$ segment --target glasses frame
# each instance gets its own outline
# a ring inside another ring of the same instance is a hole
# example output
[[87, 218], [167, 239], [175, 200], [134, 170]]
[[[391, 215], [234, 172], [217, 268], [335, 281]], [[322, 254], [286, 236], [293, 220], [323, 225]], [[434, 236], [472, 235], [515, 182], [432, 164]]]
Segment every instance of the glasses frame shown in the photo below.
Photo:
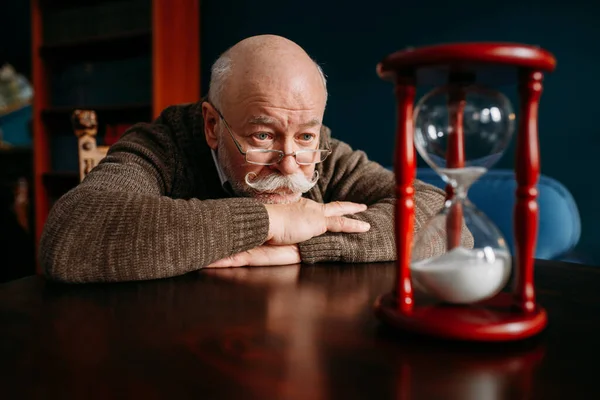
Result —
[[[331, 148], [307, 150], [299, 150], [285, 154], [282, 150], [266, 149], [254, 149], [250, 148], [245, 153], [240, 143], [236, 139], [230, 126], [220, 111], [215, 106], [211, 104], [223, 122], [239, 152], [244, 156], [246, 162], [252, 164], [266, 166], [278, 164], [287, 156], [293, 156], [298, 165], [315, 165], [324, 161], [332, 152]], [[248, 153], [278, 154], [279, 156], [276, 161], [269, 163], [262, 163], [248, 160]], [[321, 151], [322, 156], [320, 161], [307, 163], [299, 162], [297, 156], [298, 154], [307, 153], [316, 153]]]

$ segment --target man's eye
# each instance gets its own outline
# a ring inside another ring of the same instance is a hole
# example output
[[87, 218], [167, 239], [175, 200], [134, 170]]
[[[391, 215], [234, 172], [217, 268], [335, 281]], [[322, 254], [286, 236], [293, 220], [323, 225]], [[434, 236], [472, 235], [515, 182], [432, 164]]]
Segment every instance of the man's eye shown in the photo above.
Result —
[[302, 141], [309, 142], [314, 140], [315, 136], [312, 134], [307, 133], [305, 134], [301, 134], [300, 136], [300, 140]]
[[264, 132], [261, 132], [259, 133], [254, 134], [254, 135], [255, 138], [261, 141], [269, 140], [271, 136], [270, 134]]

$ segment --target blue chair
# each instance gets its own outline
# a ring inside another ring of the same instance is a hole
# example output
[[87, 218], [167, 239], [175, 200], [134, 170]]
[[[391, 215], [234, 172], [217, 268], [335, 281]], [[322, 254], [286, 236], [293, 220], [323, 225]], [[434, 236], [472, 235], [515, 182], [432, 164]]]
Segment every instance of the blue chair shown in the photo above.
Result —
[[[569, 257], [569, 253], [573, 251], [581, 236], [581, 222], [579, 212], [573, 196], [560, 182], [547, 176], [541, 175], [538, 183], [539, 225], [535, 257], [539, 259], [558, 260], [577, 262], [578, 260]], [[513, 210], [516, 199], [515, 194], [517, 186], [513, 170], [494, 169], [489, 171], [471, 186], [468, 195], [469, 199], [494, 222], [504, 236], [514, 256]], [[440, 188], [444, 189], [447, 184], [430, 168], [417, 168], [417, 178]]]

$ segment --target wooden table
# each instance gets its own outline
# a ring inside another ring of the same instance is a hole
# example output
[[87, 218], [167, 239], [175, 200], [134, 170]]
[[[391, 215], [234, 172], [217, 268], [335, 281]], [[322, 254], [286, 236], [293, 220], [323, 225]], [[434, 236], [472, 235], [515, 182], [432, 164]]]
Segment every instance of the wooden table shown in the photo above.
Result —
[[371, 312], [375, 297], [391, 288], [396, 269], [393, 263], [355, 265], [341, 264], [242, 269], [209, 270], [163, 281], [97, 285], [60, 285], [35, 276], [0, 285], [0, 396], [5, 399], [44, 398], [75, 399], [111, 398], [168, 399], [260, 398], [265, 399], [507, 399], [600, 399], [598, 371], [600, 360], [600, 269], [556, 262], [538, 261], [535, 269], [540, 302], [548, 309], [550, 325], [542, 335], [524, 342], [489, 345], [445, 342], [396, 333], [381, 325]]

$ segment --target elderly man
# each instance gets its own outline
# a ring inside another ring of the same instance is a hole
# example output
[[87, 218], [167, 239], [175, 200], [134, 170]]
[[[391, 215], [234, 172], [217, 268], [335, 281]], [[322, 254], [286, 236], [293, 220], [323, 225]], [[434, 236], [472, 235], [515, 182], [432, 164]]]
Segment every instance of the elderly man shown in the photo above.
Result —
[[[106, 158], [74, 189], [61, 198], [51, 211], [41, 242], [41, 263], [50, 278], [72, 282], [143, 280], [179, 275], [205, 267], [261, 266], [334, 261], [351, 262], [387, 261], [395, 259], [394, 224], [394, 177], [392, 172], [369, 160], [364, 153], [330, 137], [330, 132], [322, 123], [327, 98], [326, 81], [321, 70], [302, 48], [281, 36], [263, 35], [246, 39], [227, 50], [212, 67], [208, 101], [169, 107], [152, 123], [137, 123], [111, 148]], [[416, 230], [443, 205], [444, 192], [416, 181]]]

